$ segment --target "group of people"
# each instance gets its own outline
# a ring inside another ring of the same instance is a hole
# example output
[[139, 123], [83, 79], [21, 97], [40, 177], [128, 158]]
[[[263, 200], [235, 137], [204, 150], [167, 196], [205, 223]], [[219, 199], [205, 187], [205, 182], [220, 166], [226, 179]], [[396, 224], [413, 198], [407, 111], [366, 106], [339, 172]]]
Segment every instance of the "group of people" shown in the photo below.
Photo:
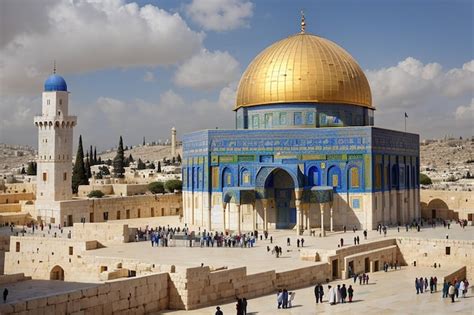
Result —
[[417, 294], [425, 292], [427, 292], [428, 286], [429, 284], [430, 289], [430, 293], [433, 293], [437, 291], [437, 281], [438, 281], [436, 276], [432, 277], [430, 277], [429, 281], [426, 276], [424, 279], [423, 277], [417, 278], [415, 280], [415, 286]]
[[469, 287], [469, 283], [467, 279], [466, 279], [459, 281], [455, 278], [454, 280], [450, 282], [444, 281], [443, 286], [443, 293], [442, 297], [447, 299], [447, 297], [451, 298], [451, 302], [453, 303], [455, 302], [455, 298], [459, 298], [459, 293], [464, 298], [465, 298]]
[[397, 270], [399, 268], [401, 268], [397, 259], [395, 263], [391, 262], [390, 263], [384, 262], [383, 268], [385, 272], [388, 272], [388, 268]]
[[284, 308], [282, 309], [290, 308], [292, 307], [292, 303], [294, 299], [296, 293], [294, 292], [290, 292], [286, 289], [281, 290], [280, 288], [277, 293], [277, 308], [279, 309]]
[[361, 274], [353, 274], [353, 280], [355, 284], [357, 281], [358, 278], [359, 280], [359, 284], [362, 285], [368, 284], [369, 280], [369, 275], [365, 273]]
[[[353, 300], [354, 292], [352, 285], [347, 286], [344, 284], [338, 284], [336, 288], [328, 284], [328, 302], [332, 305], [339, 303], [346, 303], [346, 298], [350, 304]], [[316, 300], [316, 304], [323, 303], [324, 289], [322, 284], [318, 283], [314, 289], [314, 293]]]

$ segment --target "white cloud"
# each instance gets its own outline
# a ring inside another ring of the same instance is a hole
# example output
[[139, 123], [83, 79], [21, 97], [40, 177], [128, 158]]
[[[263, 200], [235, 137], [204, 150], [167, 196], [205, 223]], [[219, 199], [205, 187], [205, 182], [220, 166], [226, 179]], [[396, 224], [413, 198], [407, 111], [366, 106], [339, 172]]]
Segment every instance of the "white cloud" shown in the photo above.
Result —
[[474, 98], [471, 98], [471, 101], [469, 105], [457, 107], [455, 114], [456, 119], [462, 121], [469, 121], [474, 132]]
[[[45, 8], [33, 5], [37, 2], [33, 0], [24, 6], [29, 8], [22, 15], [22, 21], [9, 25], [8, 29], [3, 29], [4, 21], [1, 25], [2, 45], [0, 51], [0, 79], [2, 83], [2, 94], [24, 94], [39, 90], [44, 79], [51, 71], [53, 58], [57, 61], [59, 71], [63, 74], [78, 73], [110, 68], [123, 68], [139, 66], [153, 66], [174, 64], [187, 59], [202, 48], [203, 34], [192, 31], [178, 13], [172, 14], [153, 5], [140, 6], [135, 3], [126, 3], [122, 0], [95, 1], [91, 0], [63, 1], [56, 2], [49, 0]], [[17, 1], [2, 2], [2, 18], [20, 10]], [[20, 26], [26, 21], [30, 21], [30, 15], [38, 29]], [[35, 7], [39, 7], [37, 11], [32, 11]]]
[[187, 15], [196, 23], [206, 30], [219, 31], [226, 31], [236, 29], [248, 25], [247, 21], [253, 14], [253, 9], [254, 5], [249, 1], [243, 0], [193, 0], [190, 4], [185, 7]]
[[375, 122], [378, 126], [403, 130], [404, 118], [404, 112], [408, 112], [408, 131], [420, 133], [422, 137], [438, 137], [454, 131], [462, 135], [472, 135], [472, 127], [467, 124], [455, 124], [452, 112], [458, 117], [458, 111], [465, 114], [469, 113], [470, 107], [462, 106], [456, 109], [456, 104], [465, 104], [470, 101], [474, 90], [474, 60], [464, 63], [461, 68], [455, 68], [444, 70], [439, 63], [430, 63], [426, 64], [412, 57], [408, 57], [394, 66], [380, 69], [366, 71], [367, 77], [371, 86], [374, 106], [376, 107]]
[[143, 79], [146, 82], [151, 82], [155, 81], [155, 77], [153, 72], [147, 71], [144, 76]]
[[210, 52], [206, 50], [202, 50], [199, 54], [195, 55], [181, 65], [180, 65], [175, 74], [174, 80], [177, 85], [185, 87], [189, 87], [197, 89], [210, 89], [224, 86], [238, 79], [240, 75], [239, 62], [226, 51], [222, 52], [220, 51]]

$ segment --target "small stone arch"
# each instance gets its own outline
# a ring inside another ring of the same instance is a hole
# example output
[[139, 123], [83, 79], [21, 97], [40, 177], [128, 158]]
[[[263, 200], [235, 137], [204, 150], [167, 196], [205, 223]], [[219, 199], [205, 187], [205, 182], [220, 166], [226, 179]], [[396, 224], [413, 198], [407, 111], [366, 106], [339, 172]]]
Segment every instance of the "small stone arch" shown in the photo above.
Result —
[[63, 129], [66, 125], [67, 124], [63, 121], [61, 124], [61, 126]]
[[58, 128], [60, 127], [60, 124], [57, 120], [55, 123], [55, 127]]
[[57, 265], [53, 267], [50, 273], [50, 280], [57, 280], [64, 281], [64, 270], [61, 266]]

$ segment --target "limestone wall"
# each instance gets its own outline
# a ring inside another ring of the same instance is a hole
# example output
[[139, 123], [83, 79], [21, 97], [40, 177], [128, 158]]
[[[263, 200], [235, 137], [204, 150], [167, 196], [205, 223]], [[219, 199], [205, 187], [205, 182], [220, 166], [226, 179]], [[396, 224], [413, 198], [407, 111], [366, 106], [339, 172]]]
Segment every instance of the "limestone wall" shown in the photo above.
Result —
[[111, 195], [114, 193], [112, 184], [104, 184], [106, 185], [100, 184], [94, 184], [92, 185], [80, 185], [78, 188], [78, 196], [81, 197], [87, 197], [88, 195], [91, 191], [96, 190], [102, 191], [105, 195]]
[[103, 223], [74, 223], [73, 227], [72, 236], [74, 240], [83, 241], [92, 240], [96, 240], [103, 245], [118, 244], [124, 243], [128, 242], [130, 238], [128, 225], [117, 223], [101, 224]]
[[5, 192], [8, 193], [32, 193], [34, 196], [36, 193], [36, 183], [34, 182], [29, 182], [25, 183], [6, 183], [5, 186]]
[[21, 209], [21, 204], [17, 203], [13, 203], [11, 204], [0, 204], [0, 213], [15, 212], [19, 212], [23, 209]]
[[401, 253], [403, 258], [407, 264], [412, 264], [415, 260], [417, 265], [426, 266], [433, 266], [434, 262], [443, 266], [449, 266], [458, 267], [467, 266], [467, 276], [470, 280], [474, 275], [474, 259], [473, 255], [474, 251], [474, 241], [437, 239], [427, 239], [403, 237], [399, 237], [397, 240], [397, 245]]
[[5, 204], [18, 203], [22, 200], [31, 200], [35, 199], [33, 193], [23, 193], [19, 192], [21, 193], [14, 193], [0, 194], [0, 204]]
[[181, 194], [175, 194], [153, 195], [145, 195], [122, 197], [112, 197], [97, 199], [88, 199], [64, 201], [60, 202], [60, 212], [61, 224], [68, 226], [69, 218], [74, 222], [81, 222], [82, 217], [87, 222], [103, 222], [113, 220], [176, 215], [182, 215], [182, 201]]
[[421, 190], [420, 197], [422, 212], [422, 218], [431, 219], [434, 213], [436, 218], [449, 219], [469, 219], [469, 213], [471, 217], [470, 221], [473, 221], [474, 213], [474, 196], [473, 192], [463, 191], [451, 191], [429, 190]]
[[134, 313], [138, 314], [155, 313], [168, 308], [168, 275], [164, 273], [142, 277], [130, 278], [123, 280], [116, 280], [88, 288], [69, 292], [25, 300], [16, 303], [8, 304], [0, 304], [0, 314], [74, 314], [103, 314]]

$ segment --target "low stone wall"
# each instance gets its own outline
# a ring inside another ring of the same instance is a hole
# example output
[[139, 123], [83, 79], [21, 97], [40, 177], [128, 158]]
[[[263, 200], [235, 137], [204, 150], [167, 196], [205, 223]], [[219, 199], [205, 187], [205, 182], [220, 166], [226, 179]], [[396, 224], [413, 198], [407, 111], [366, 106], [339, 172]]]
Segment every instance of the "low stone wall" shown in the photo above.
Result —
[[168, 275], [164, 273], [147, 276], [111, 281], [94, 287], [53, 295], [37, 298], [30, 299], [10, 304], [0, 304], [0, 314], [6, 314], [105, 314], [132, 313], [141, 314], [157, 312], [168, 308]]
[[99, 184], [96, 184], [92, 185], [79, 185], [78, 190], [78, 196], [81, 197], [87, 197], [90, 192], [94, 190], [98, 190], [102, 192], [106, 195], [112, 195], [114, 192], [113, 188], [111, 184], [104, 184], [106, 185]]
[[8, 225], [13, 223], [13, 224], [18, 226], [27, 224], [27, 223], [31, 222], [32, 218], [28, 213], [20, 212], [21, 213], [11, 212], [9, 213], [0, 213], [0, 226]]
[[11, 284], [22, 281], [31, 280], [31, 277], [25, 277], [24, 273], [16, 273], [18, 274], [4, 275], [0, 275], [0, 285], [9, 284]]
[[450, 274], [449, 274], [444, 277], [444, 281], [453, 283], [454, 280], [462, 280], [466, 278], [466, 266], [464, 266], [455, 271]]
[[[383, 267], [384, 263], [396, 263], [398, 260], [398, 249], [396, 245], [392, 245], [390, 246], [376, 249], [351, 255], [344, 257], [344, 265], [345, 267], [342, 271], [342, 279], [346, 279], [351, 276], [349, 273], [349, 265], [351, 262], [353, 266], [352, 273], [359, 274], [367, 272], [376, 272], [384, 268]], [[366, 261], [368, 263], [366, 266]]]

